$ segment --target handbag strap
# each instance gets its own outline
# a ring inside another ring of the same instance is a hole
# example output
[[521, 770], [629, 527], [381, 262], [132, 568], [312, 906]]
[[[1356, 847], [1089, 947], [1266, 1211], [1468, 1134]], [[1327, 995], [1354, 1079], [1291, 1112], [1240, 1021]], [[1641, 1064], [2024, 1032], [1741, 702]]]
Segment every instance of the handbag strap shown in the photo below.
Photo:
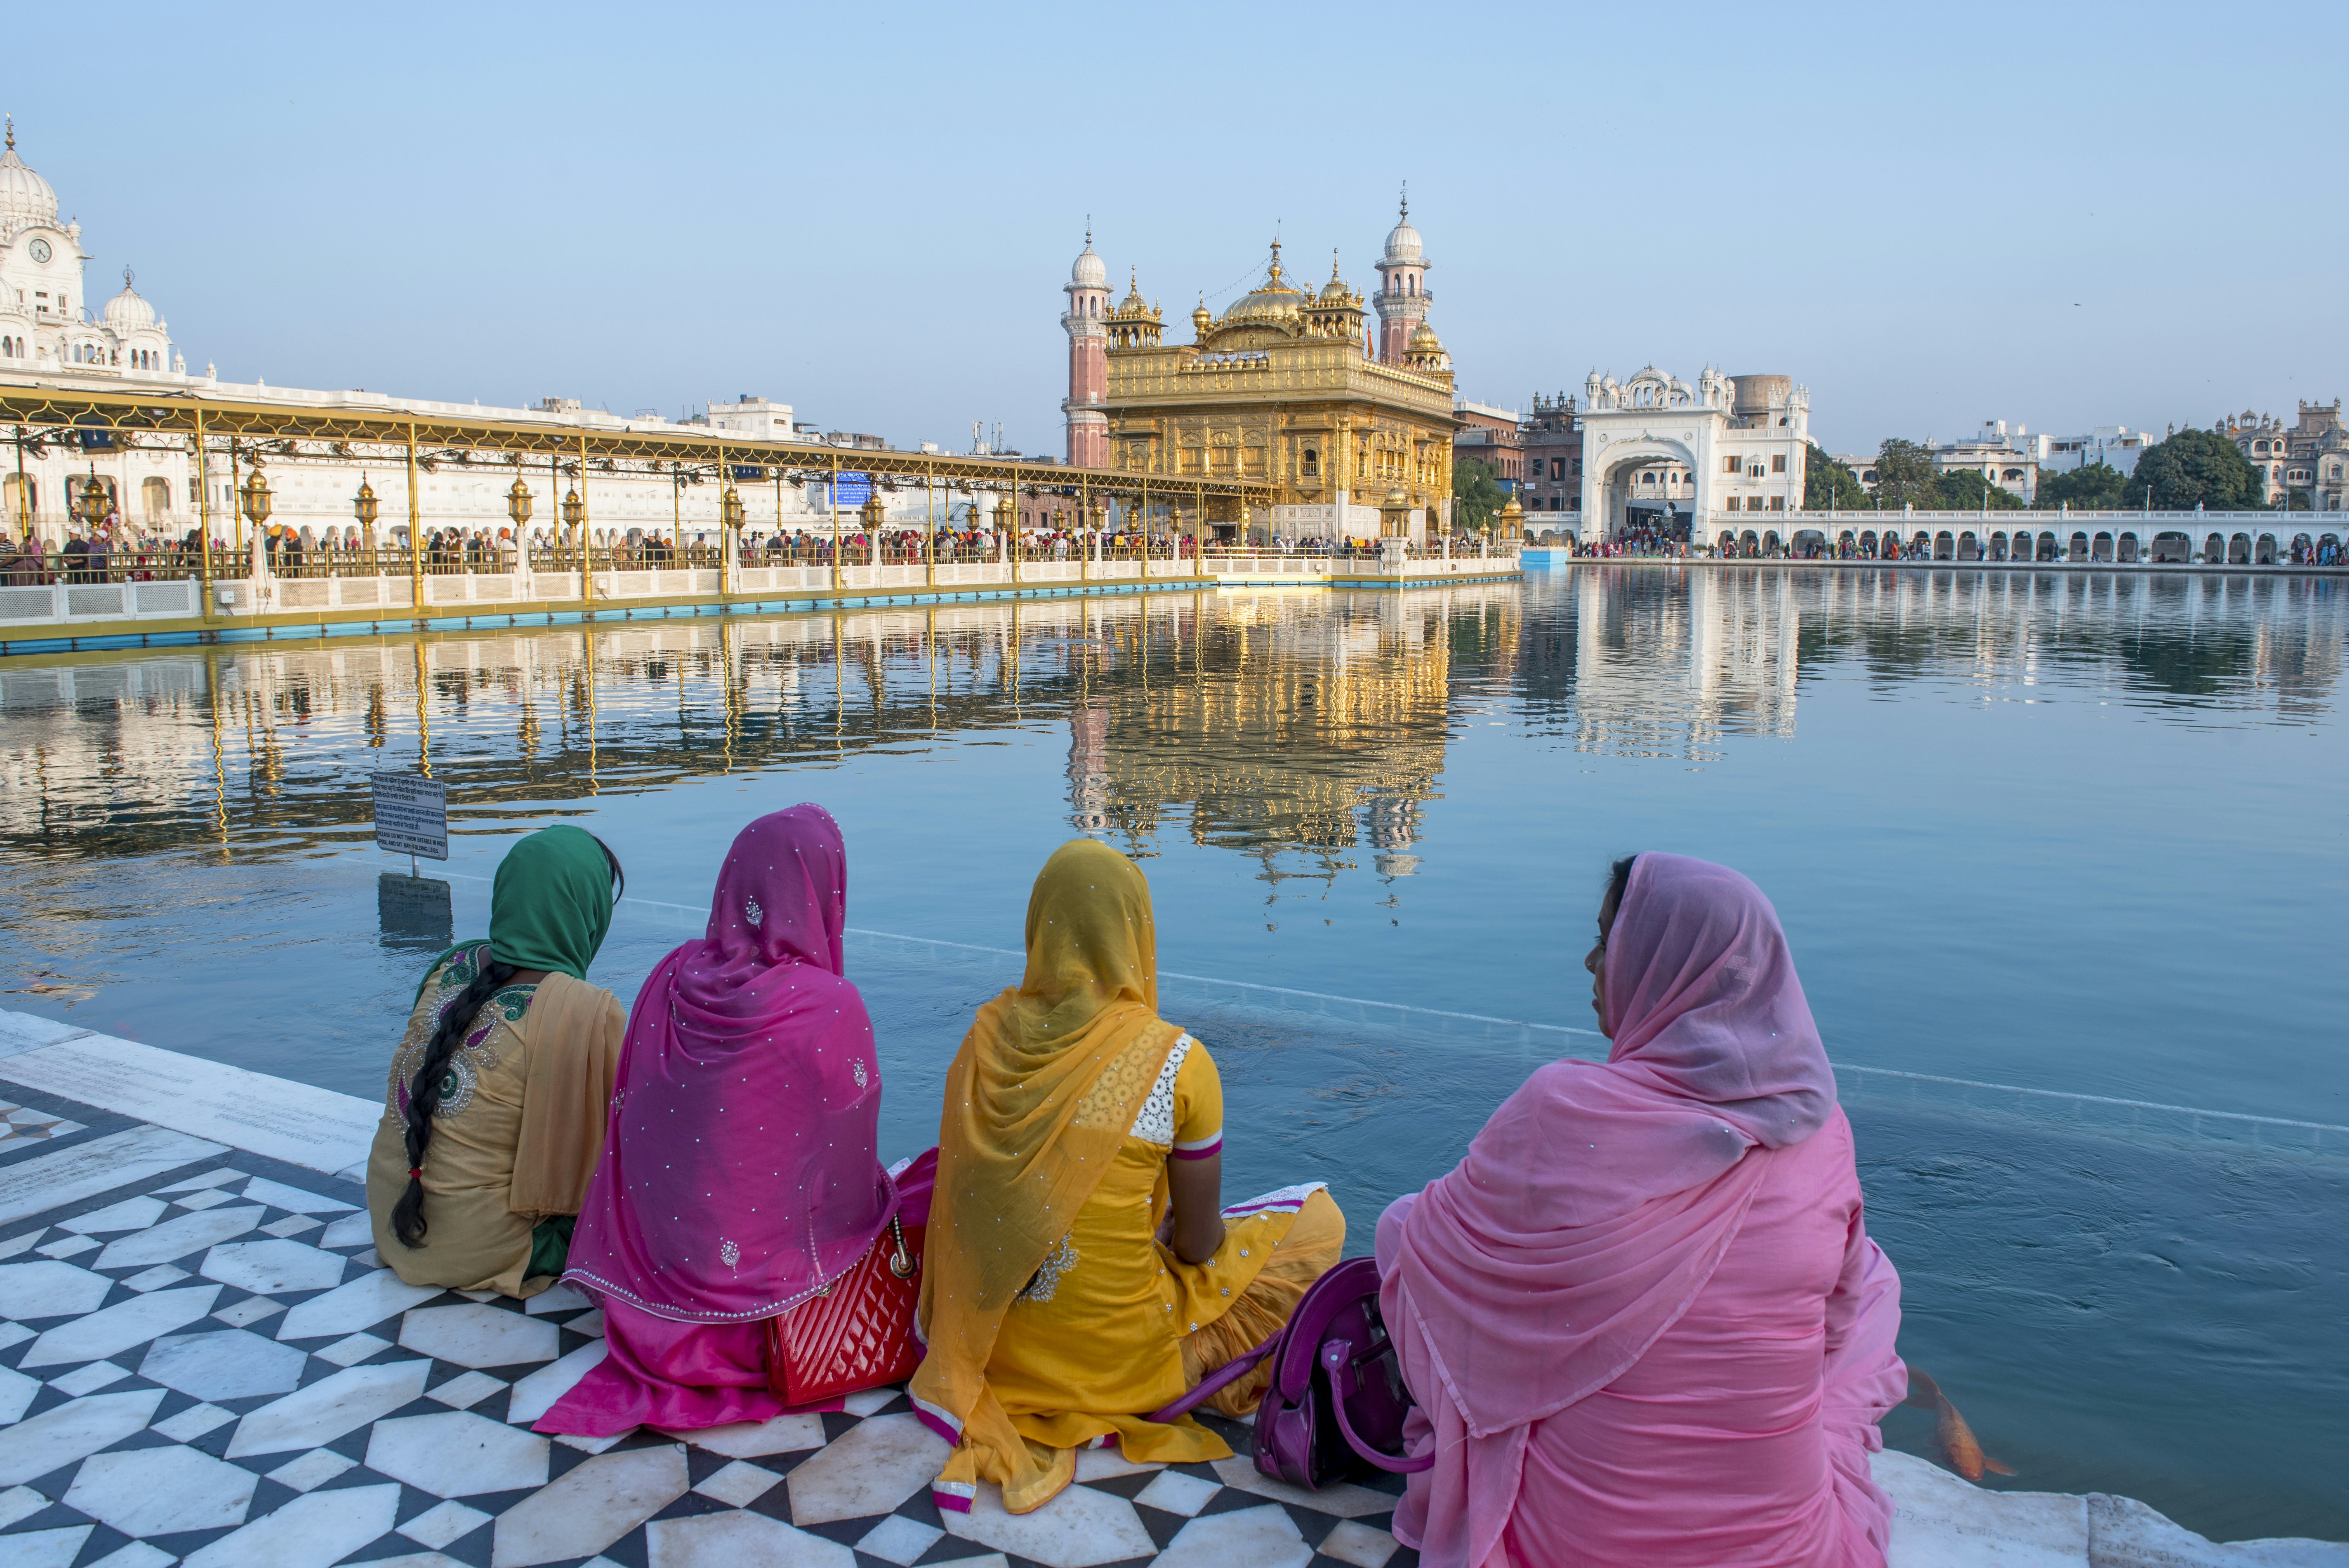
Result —
[[[1353, 1429], [1348, 1413], [1349, 1399], [1359, 1385], [1356, 1363], [1350, 1342], [1332, 1339], [1319, 1346], [1322, 1369], [1330, 1375], [1332, 1397], [1331, 1403], [1341, 1435], [1359, 1458], [1389, 1473], [1413, 1473], [1432, 1469], [1436, 1456], [1432, 1446], [1429, 1452], [1415, 1459], [1387, 1454], [1365, 1442]], [[1392, 1346], [1382, 1346], [1371, 1355], [1392, 1355]]]
[[1287, 1332], [1285, 1328], [1276, 1332], [1261, 1344], [1234, 1359], [1206, 1377], [1189, 1392], [1148, 1416], [1147, 1419], [1157, 1424], [1171, 1423], [1201, 1405], [1215, 1394], [1245, 1376], [1278, 1348]]

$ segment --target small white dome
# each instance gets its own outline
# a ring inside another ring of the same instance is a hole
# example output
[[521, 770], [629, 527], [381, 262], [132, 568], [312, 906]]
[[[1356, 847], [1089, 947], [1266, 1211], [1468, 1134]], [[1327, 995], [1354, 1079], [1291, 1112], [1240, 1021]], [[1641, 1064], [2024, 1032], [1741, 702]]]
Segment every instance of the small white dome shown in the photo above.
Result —
[[1089, 234], [1085, 248], [1072, 266], [1071, 282], [1074, 286], [1091, 289], [1107, 289], [1106, 269], [1103, 261], [1093, 252]]
[[1405, 218], [1396, 225], [1386, 238], [1383, 258], [1391, 263], [1419, 263], [1424, 262], [1422, 237]]
[[7, 225], [12, 229], [26, 222], [54, 222], [59, 207], [53, 188], [16, 157], [12, 125], [7, 133], [5, 150], [0, 151], [0, 219], [16, 219], [20, 222]]
[[158, 319], [151, 304], [131, 288], [131, 273], [126, 268], [124, 289], [106, 304], [103, 315], [104, 323], [119, 335], [153, 327]]

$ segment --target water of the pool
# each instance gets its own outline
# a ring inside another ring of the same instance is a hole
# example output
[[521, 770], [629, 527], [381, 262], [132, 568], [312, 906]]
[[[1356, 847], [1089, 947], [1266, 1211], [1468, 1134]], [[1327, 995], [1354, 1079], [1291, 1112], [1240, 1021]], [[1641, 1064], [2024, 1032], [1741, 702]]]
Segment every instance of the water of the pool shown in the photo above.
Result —
[[[2340, 1414], [2349, 1402], [2348, 1086], [2341, 913], [2349, 907], [2341, 701], [2349, 586], [2324, 578], [1630, 566], [1579, 567], [1504, 586], [1396, 593], [1212, 593], [48, 657], [0, 664], [0, 987], [4, 1005], [374, 1098], [434, 926], [379, 883], [366, 776], [429, 760], [449, 789], [457, 837], [444, 879], [460, 935], [484, 928], [489, 873], [515, 833], [564, 817], [606, 837], [627, 865], [629, 899], [592, 976], [626, 998], [660, 953], [698, 931], [722, 847], [750, 816], [804, 799], [829, 806], [849, 837], [854, 926], [852, 954], [885, 1052], [885, 1155], [934, 1141], [939, 1077], [974, 1005], [1017, 975], [1019, 930], [1030, 878], [1053, 845], [1082, 830], [1143, 858], [1169, 972], [1318, 996], [1170, 980], [1164, 1003], [1216, 1049], [1228, 1088], [1230, 1196], [1309, 1177], [1332, 1182], [1364, 1251], [1379, 1206], [1446, 1170], [1494, 1106], [1543, 1058], [1598, 1052], [1581, 965], [1608, 859], [1657, 847], [1729, 861], [1777, 903], [1857, 1128], [1872, 1227], [1905, 1276], [1902, 1353], [1935, 1374], [2023, 1488], [2131, 1494], [2214, 1536], [2349, 1535]], [[1928, 1452], [1929, 1418], [1903, 1409], [1887, 1422], [1893, 1445]]]

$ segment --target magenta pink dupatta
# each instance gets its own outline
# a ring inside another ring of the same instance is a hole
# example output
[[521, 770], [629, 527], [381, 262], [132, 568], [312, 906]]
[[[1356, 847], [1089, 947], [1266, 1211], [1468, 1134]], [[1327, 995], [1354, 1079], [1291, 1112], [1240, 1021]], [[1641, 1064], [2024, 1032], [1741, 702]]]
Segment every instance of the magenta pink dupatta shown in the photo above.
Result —
[[605, 1307], [607, 1357], [539, 1422], [540, 1429], [604, 1436], [639, 1424], [686, 1429], [770, 1417], [782, 1408], [766, 1389], [760, 1347], [764, 1321], [802, 1303], [856, 1263], [889, 1220], [898, 1194], [874, 1155], [881, 1081], [871, 1024], [857, 989], [843, 976], [846, 856], [837, 824], [820, 807], [802, 805], [759, 819], [737, 835], [721, 871], [706, 935], [667, 954], [638, 991], [620, 1062], [605, 1145], [576, 1224], [564, 1277]]
[[1750, 881], [1725, 867], [1680, 856], [1645, 852], [1636, 859], [1603, 960], [1612, 1052], [1604, 1065], [1568, 1059], [1543, 1067], [1494, 1114], [1458, 1167], [1395, 1211], [1401, 1224], [1381, 1227], [1382, 1303], [1390, 1326], [1420, 1340], [1444, 1387], [1417, 1393], [1455, 1406], [1467, 1447], [1413, 1485], [1428, 1519], [1425, 1562], [1484, 1563], [1491, 1555], [1515, 1501], [1526, 1429], [1614, 1382], [1683, 1315], [1726, 1253], [1761, 1184], [1769, 1152], [1811, 1137], [1837, 1112], [1834, 1078], [1774, 909]]

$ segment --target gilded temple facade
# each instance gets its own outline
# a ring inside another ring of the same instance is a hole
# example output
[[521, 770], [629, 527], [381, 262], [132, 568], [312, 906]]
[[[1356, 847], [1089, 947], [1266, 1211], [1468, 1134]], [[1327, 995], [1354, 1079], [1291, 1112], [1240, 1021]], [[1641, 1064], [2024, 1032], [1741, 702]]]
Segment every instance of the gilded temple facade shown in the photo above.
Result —
[[[1268, 518], [1210, 509], [1206, 520], [1222, 538], [1367, 538], [1404, 533], [1423, 543], [1450, 526], [1454, 376], [1448, 355], [1425, 320], [1424, 252], [1406, 213], [1386, 239], [1377, 307], [1382, 328], [1373, 335], [1364, 295], [1343, 282], [1334, 258], [1330, 280], [1317, 290], [1288, 279], [1276, 241], [1265, 279], [1218, 316], [1203, 303], [1192, 313], [1192, 342], [1165, 343], [1164, 313], [1143, 298], [1135, 283], [1114, 309], [1077, 298], [1070, 320], [1084, 315], [1082, 336], [1072, 325], [1070, 444], [1123, 473], [1166, 477], [1176, 506], [1184, 479], [1242, 480], [1272, 485], [1277, 495]], [[1081, 285], [1102, 265], [1089, 244], [1072, 276]]]

